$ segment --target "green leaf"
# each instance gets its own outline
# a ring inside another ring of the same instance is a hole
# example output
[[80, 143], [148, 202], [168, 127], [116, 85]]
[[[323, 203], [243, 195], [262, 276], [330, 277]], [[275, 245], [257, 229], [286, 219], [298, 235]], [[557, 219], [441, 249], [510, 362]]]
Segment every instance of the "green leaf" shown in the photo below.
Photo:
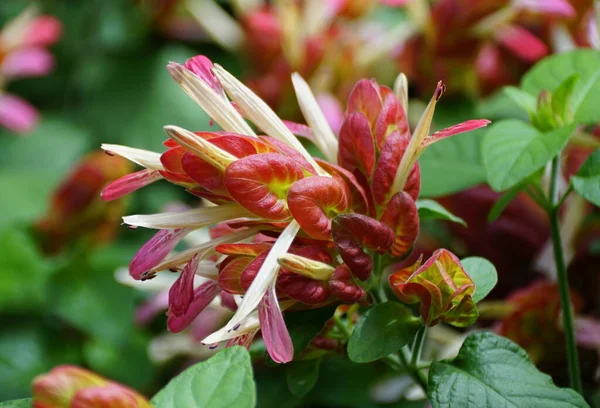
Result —
[[525, 183], [520, 183], [509, 190], [502, 195], [494, 204], [488, 215], [487, 222], [491, 223], [498, 219], [498, 218], [506, 208], [516, 197], [525, 187]]
[[484, 138], [482, 146], [483, 160], [487, 173], [488, 182], [495, 191], [502, 191], [514, 186], [540, 169], [560, 152], [575, 129], [576, 125], [567, 126], [547, 133], [541, 133], [531, 126], [517, 120], [505, 120], [492, 125]]
[[451, 221], [462, 225], [466, 227], [467, 225], [465, 221], [461, 218], [453, 214], [436, 201], [428, 199], [421, 199], [416, 201], [416, 205], [418, 209], [419, 217], [421, 220], [428, 219], [435, 219]]
[[356, 325], [348, 344], [348, 355], [353, 362], [366, 363], [377, 360], [397, 351], [412, 340], [421, 326], [420, 320], [412, 315], [409, 309], [400, 303], [390, 301], [379, 304], [369, 309]]
[[600, 149], [597, 149], [588, 157], [575, 176], [571, 180], [573, 187], [577, 193], [590, 202], [597, 206], [600, 206]]
[[210, 358], [189, 368], [168, 383], [152, 400], [153, 405], [162, 408], [200, 407], [209, 408], [254, 408], [256, 403], [256, 393], [255, 386], [252, 376], [252, 368], [248, 351], [242, 347], [236, 346], [221, 351]]
[[14, 400], [10, 401], [0, 402], [0, 408], [31, 408], [33, 403], [32, 399], [26, 398], [28, 399], [24, 399]]
[[285, 323], [292, 340], [294, 347], [294, 353], [296, 356], [303, 351], [324, 327], [326, 323], [333, 315], [336, 307], [322, 307], [324, 308], [311, 309], [298, 312], [288, 312], [285, 316]]
[[319, 369], [321, 362], [321, 358], [314, 359], [295, 361], [287, 366], [286, 375], [286, 379], [288, 387], [291, 393], [296, 396], [301, 397], [305, 395], [313, 389], [317, 381], [319, 374]]
[[600, 52], [592, 50], [576, 50], [569, 52], [554, 55], [544, 59], [533, 67], [523, 78], [521, 82], [521, 88], [536, 98], [541, 91], [546, 89], [553, 93], [569, 78], [575, 74], [579, 74], [580, 78], [575, 85], [570, 100], [570, 108], [576, 123], [592, 124], [600, 121], [600, 112], [597, 108], [600, 104], [600, 67]]
[[572, 113], [570, 101], [576, 85], [580, 77], [580, 73], [574, 73], [565, 80], [555, 91], [552, 95], [552, 108], [553, 112], [561, 117], [565, 124], [572, 122]]
[[510, 340], [488, 332], [477, 332], [468, 336], [463, 344], [457, 357], [451, 361], [434, 362], [431, 367], [427, 393], [433, 408], [449, 408], [453, 407], [470, 408], [513, 408], [517, 407], [538, 408], [578, 408], [589, 407], [580, 395], [570, 389], [556, 387], [549, 376], [540, 372], [531, 362], [526, 352]]
[[42, 308], [47, 299], [46, 289], [52, 270], [42, 257], [35, 244], [28, 235], [21, 231], [8, 229], [0, 232], [0, 310], [5, 312], [14, 311], [22, 312], [31, 311]]
[[473, 301], [476, 303], [485, 298], [497, 284], [498, 279], [496, 270], [493, 264], [485, 258], [477, 257], [469, 257], [460, 261], [463, 267], [475, 284], [475, 291], [472, 297]]
[[536, 110], [536, 98], [530, 94], [518, 88], [511, 86], [507, 86], [502, 89], [502, 91], [523, 109], [528, 113], [534, 113]]

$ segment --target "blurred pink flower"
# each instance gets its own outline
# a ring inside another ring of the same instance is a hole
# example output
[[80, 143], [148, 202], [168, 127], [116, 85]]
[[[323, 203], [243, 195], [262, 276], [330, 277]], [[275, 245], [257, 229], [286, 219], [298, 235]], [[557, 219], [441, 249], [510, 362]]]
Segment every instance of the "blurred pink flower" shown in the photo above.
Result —
[[60, 21], [50, 16], [38, 15], [34, 9], [30, 7], [5, 25], [0, 32], [0, 125], [14, 132], [23, 133], [31, 131], [36, 124], [39, 116], [35, 109], [25, 101], [18, 97], [5, 92], [6, 85], [11, 81], [22, 78], [44, 76], [49, 74], [54, 66], [54, 59], [52, 55], [45, 47], [52, 45], [59, 39], [62, 33], [62, 27]]

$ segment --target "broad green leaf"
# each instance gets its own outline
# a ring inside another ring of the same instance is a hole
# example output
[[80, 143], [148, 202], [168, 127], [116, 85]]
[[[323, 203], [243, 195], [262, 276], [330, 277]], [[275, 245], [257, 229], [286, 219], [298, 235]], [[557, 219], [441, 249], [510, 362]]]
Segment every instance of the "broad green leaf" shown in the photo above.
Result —
[[476, 303], [480, 301], [486, 297], [496, 285], [498, 279], [496, 270], [493, 264], [485, 258], [477, 257], [468, 257], [460, 261], [463, 267], [475, 284], [475, 291], [472, 297], [473, 301]]
[[45, 262], [31, 238], [22, 231], [8, 229], [0, 231], [0, 310], [7, 312], [21, 312], [34, 311], [43, 307], [47, 299], [47, 284], [52, 271], [49, 265]]
[[311, 309], [298, 312], [289, 312], [285, 314], [285, 318], [286, 326], [290, 334], [294, 347], [294, 354], [297, 355], [303, 351], [324, 327], [326, 323], [333, 315], [335, 307], [325, 307], [323, 308]]
[[31, 408], [33, 403], [32, 399], [26, 398], [28, 399], [24, 399], [14, 400], [10, 401], [0, 402], [0, 408]]
[[516, 197], [525, 187], [524, 182], [513, 187], [502, 195], [495, 203], [491, 209], [488, 215], [488, 219], [487, 219], [489, 223], [493, 222], [498, 219], [498, 218], [506, 208]]
[[502, 191], [512, 187], [542, 168], [548, 162], [557, 155], [567, 142], [569, 137], [575, 129], [576, 125], [567, 126], [547, 133], [541, 133], [531, 126], [518, 120], [505, 120], [492, 125], [484, 138], [482, 146], [483, 160], [486, 169], [489, 184], [495, 191]]
[[387, 356], [409, 343], [414, 337], [421, 326], [420, 320], [412, 315], [409, 309], [400, 303], [392, 301], [376, 305], [367, 311], [357, 324], [348, 343], [348, 355], [351, 360], [358, 363], [368, 363]]
[[457, 223], [461, 224], [466, 227], [467, 225], [465, 221], [461, 218], [453, 214], [436, 201], [428, 199], [421, 199], [416, 201], [416, 205], [418, 209], [419, 218], [422, 220], [427, 219], [435, 219], [451, 221]]
[[571, 180], [573, 187], [577, 193], [590, 202], [597, 206], [600, 206], [600, 149], [596, 149], [586, 160], [576, 175]]
[[531, 362], [525, 350], [509, 340], [489, 332], [477, 332], [468, 336], [463, 344], [457, 357], [451, 361], [434, 362], [431, 367], [427, 393], [433, 408], [514, 408], [518, 407], [537, 408], [579, 408], [590, 407], [574, 390], [556, 387], [549, 376], [540, 372]]
[[534, 113], [536, 110], [536, 98], [530, 94], [520, 89], [513, 86], [507, 86], [501, 90], [524, 110], [528, 113]]
[[236, 346], [222, 350], [207, 360], [199, 363], [187, 369], [172, 380], [151, 401], [156, 407], [164, 408], [200, 407], [207, 408], [254, 408], [256, 403], [256, 393], [255, 386], [252, 376], [252, 368], [248, 351], [242, 347]]
[[321, 362], [321, 358], [314, 359], [295, 361], [289, 364], [286, 371], [286, 379], [290, 392], [294, 395], [300, 397], [304, 396], [313, 389], [317, 381], [319, 374], [319, 369]]
[[600, 57], [600, 52], [592, 50], [576, 50], [569, 52], [554, 55], [544, 59], [534, 66], [523, 78], [521, 84], [521, 88], [536, 98], [542, 90], [546, 89], [554, 93], [564, 81], [575, 74], [579, 74], [580, 78], [575, 85], [570, 100], [570, 108], [574, 116], [574, 122], [592, 124], [600, 121], [600, 112], [597, 108], [600, 104]]

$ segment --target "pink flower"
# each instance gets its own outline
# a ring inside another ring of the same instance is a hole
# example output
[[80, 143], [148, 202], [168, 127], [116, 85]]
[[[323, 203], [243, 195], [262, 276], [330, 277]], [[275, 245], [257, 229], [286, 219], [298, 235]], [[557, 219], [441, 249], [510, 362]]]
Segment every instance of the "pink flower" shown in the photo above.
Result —
[[[4, 26], [0, 32], [0, 86], [12, 80], [29, 77], [38, 77], [48, 75], [54, 66], [54, 59], [51, 53], [45, 48], [55, 43], [61, 36], [61, 24], [56, 18], [49, 16], [37, 16], [31, 7]], [[14, 132], [21, 133], [31, 131], [37, 122], [38, 114], [28, 103], [15, 96], [3, 94], [0, 87], [0, 125]]]

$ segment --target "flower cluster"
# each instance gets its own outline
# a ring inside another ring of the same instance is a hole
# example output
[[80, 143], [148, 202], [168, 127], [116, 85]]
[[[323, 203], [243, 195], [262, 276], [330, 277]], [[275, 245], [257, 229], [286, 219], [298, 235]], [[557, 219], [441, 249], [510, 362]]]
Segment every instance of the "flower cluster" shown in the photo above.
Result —
[[589, 46], [598, 42], [596, 27], [592, 11], [592, 1], [546, 0], [477, 0], [473, 1], [441, 0], [430, 6], [426, 0], [416, 0], [408, 4], [407, 9], [415, 28], [415, 34], [398, 50], [397, 59], [400, 68], [424, 90], [429, 89], [433, 78], [442, 78], [453, 90], [470, 94], [489, 93], [507, 84], [516, 83], [531, 65], [553, 51], [559, 52], [578, 45]]
[[33, 408], [72, 408], [95, 407], [111, 407], [150, 408], [151, 406], [147, 399], [135, 391], [118, 383], [108, 380], [94, 373], [78, 367], [65, 365], [56, 367], [49, 373], [36, 377], [33, 382]]
[[49, 16], [37, 15], [34, 9], [28, 8], [20, 15], [5, 25], [0, 32], [0, 125], [14, 132], [26, 132], [31, 130], [37, 122], [37, 111], [28, 103], [22, 99], [5, 91], [6, 85], [10, 82], [20, 78], [45, 76], [52, 70], [54, 63], [53, 55], [45, 48], [57, 42], [61, 34], [61, 24], [56, 18]]
[[[161, 154], [115, 145], [103, 145], [105, 150], [129, 159], [146, 168], [111, 183], [103, 192], [104, 199], [113, 199], [163, 178], [206, 200], [206, 206], [188, 211], [123, 217], [129, 226], [160, 229], [140, 250], [129, 265], [132, 278], [146, 280], [163, 270], [182, 271], [169, 292], [168, 326], [174, 332], [183, 330], [219, 295], [232, 298], [235, 314], [224, 327], [203, 340], [207, 345], [229, 340], [229, 344], [248, 344], [260, 328], [270, 356], [277, 362], [287, 362], [293, 358], [293, 346], [282, 316], [282, 310], [315, 307], [333, 303], [369, 302], [362, 283], [370, 277], [373, 267], [372, 255], [376, 253], [402, 257], [410, 251], [418, 233], [418, 217], [415, 201], [419, 193], [420, 180], [417, 158], [428, 145], [442, 138], [488, 125], [488, 120], [473, 120], [430, 134], [430, 127], [436, 104], [445, 89], [441, 82], [411, 136], [406, 117], [407, 84], [404, 76], [399, 76], [394, 91], [371, 80], [359, 80], [350, 94], [343, 123], [338, 136], [331, 130], [310, 88], [298, 73], [291, 76], [299, 104], [308, 126], [280, 120], [267, 104], [229, 73], [203, 56], [196, 56], [184, 64], [170, 63], [167, 69], [184, 91], [204, 109], [224, 131], [195, 133], [175, 126], [165, 126], [167, 151]], [[167, 257], [179, 241], [193, 230], [214, 225], [211, 241]], [[312, 157], [293, 133], [311, 138], [327, 160]], [[217, 255], [218, 274], [204, 273], [201, 262]], [[196, 287], [193, 278], [198, 274], [210, 279]], [[256, 134], [254, 129], [259, 129], [267, 135]]]

